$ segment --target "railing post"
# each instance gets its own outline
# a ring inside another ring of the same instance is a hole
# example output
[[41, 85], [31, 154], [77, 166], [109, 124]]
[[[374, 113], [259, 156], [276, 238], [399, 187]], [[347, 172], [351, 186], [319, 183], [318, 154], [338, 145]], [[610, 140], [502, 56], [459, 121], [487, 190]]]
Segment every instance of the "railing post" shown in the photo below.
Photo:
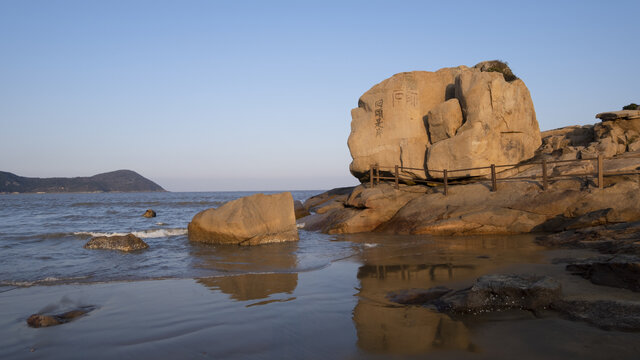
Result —
[[380, 169], [379, 165], [376, 165], [376, 179], [377, 185], [380, 185]]
[[492, 190], [490, 190], [494, 192], [497, 191], [497, 182], [496, 177], [495, 164], [491, 164], [491, 172]]
[[374, 164], [370, 165], [370, 169], [369, 173], [370, 179], [370, 187], [373, 188], [374, 186]]
[[399, 189], [399, 169], [398, 165], [395, 165], [395, 189]]
[[542, 162], [542, 174], [543, 186], [543, 190], [547, 190], [548, 186], [547, 168], [546, 159], [543, 159]]
[[448, 174], [447, 169], [444, 169], [443, 172], [444, 191], [444, 195], [447, 196], [448, 194]]
[[604, 185], [603, 175], [604, 171], [603, 166], [603, 157], [600, 153], [597, 157], [597, 165], [598, 175], [597, 173], [598, 179], [598, 185], [599, 189], [603, 189]]

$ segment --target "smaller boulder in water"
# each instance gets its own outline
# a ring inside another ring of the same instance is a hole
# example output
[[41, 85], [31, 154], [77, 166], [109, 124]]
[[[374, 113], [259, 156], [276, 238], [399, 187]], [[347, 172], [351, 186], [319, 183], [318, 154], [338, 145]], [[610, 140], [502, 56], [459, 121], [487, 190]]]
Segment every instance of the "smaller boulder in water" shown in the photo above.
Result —
[[156, 217], [156, 212], [154, 210], [150, 209], [148, 209], [143, 215], [143, 217], [148, 218]]
[[83, 248], [90, 249], [99, 249], [118, 250], [127, 252], [144, 249], [149, 247], [146, 243], [136, 236], [131, 234], [120, 236], [102, 236], [94, 237], [85, 244]]
[[35, 314], [31, 315], [27, 320], [28, 326], [35, 328], [46, 327], [58, 325], [66, 323], [85, 315], [89, 312], [95, 309], [95, 306], [86, 306], [73, 310], [60, 314], [55, 315]]

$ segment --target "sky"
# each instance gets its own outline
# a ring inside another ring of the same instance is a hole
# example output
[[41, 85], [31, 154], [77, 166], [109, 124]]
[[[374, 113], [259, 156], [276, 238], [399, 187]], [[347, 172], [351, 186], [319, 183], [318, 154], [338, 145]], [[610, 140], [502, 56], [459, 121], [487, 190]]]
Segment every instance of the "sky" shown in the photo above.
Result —
[[640, 103], [640, 28], [638, 24], [640, 1], [346, 1], [262, 1], [128, 0], [124, 1], [0, 0], [0, 170], [31, 177], [82, 177], [119, 169], [131, 169], [173, 191], [284, 190], [326, 189], [357, 184], [347, 169], [351, 159], [347, 145], [351, 119], [350, 112], [364, 92], [395, 73], [474, 64], [484, 60], [499, 59], [507, 61], [515, 74], [525, 82], [531, 93], [541, 130], [595, 123], [595, 113], [616, 110], [632, 102]]

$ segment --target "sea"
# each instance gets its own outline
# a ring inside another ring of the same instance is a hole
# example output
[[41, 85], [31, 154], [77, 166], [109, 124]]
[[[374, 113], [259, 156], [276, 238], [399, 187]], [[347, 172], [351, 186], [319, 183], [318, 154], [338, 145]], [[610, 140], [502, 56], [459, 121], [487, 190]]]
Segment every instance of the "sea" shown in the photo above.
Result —
[[[548, 250], [537, 245], [533, 235], [511, 236], [444, 237], [371, 233], [344, 235], [329, 235], [304, 230], [304, 220], [298, 222], [300, 241], [247, 247], [189, 242], [186, 227], [196, 213], [257, 192], [160, 192], [156, 193], [11, 194], [0, 195], [0, 359], [194, 359], [377, 359], [396, 358], [463, 359], [599, 359], [604, 358], [635, 359], [640, 352], [639, 334], [608, 331], [549, 312], [511, 311], [464, 317], [449, 316], [419, 305], [402, 305], [392, 301], [396, 295], [437, 286], [461, 289], [471, 286], [477, 277], [491, 273], [516, 273], [550, 275], [562, 281], [565, 293], [583, 296], [613, 291], [615, 296], [637, 296], [626, 290], [606, 290], [569, 273], [553, 259], [586, 255], [572, 250]], [[133, 233], [150, 245], [148, 249], [128, 253], [82, 248], [92, 236], [124, 234]], [[52, 314], [88, 307], [95, 310], [71, 322], [57, 326], [35, 329], [27, 326], [26, 319], [33, 313]], [[303, 201], [322, 191], [291, 191], [294, 199]], [[148, 208], [158, 213], [154, 219], [142, 216]]]
[[[227, 266], [213, 266], [215, 262], [225, 263], [234, 259], [221, 259], [216, 247], [188, 242], [187, 227], [194, 215], [203, 210], [217, 207], [228, 201], [251, 195], [258, 192], [150, 192], [146, 193], [97, 193], [13, 194], [0, 196], [0, 287], [24, 286], [179, 278], [191, 278], [213, 276], [235, 272]], [[335, 256], [349, 255], [348, 246], [333, 244], [330, 249], [318, 246], [324, 236], [309, 232], [302, 246], [296, 247], [295, 267], [289, 264], [284, 268], [273, 266], [260, 267], [247, 264], [237, 271], [299, 271], [324, 266]], [[149, 244], [149, 249], [133, 253], [87, 250], [82, 246], [94, 236], [124, 235], [130, 232]], [[293, 199], [302, 201], [322, 191], [292, 191]], [[153, 209], [157, 214], [156, 218], [145, 218], [141, 215], [148, 209]]]

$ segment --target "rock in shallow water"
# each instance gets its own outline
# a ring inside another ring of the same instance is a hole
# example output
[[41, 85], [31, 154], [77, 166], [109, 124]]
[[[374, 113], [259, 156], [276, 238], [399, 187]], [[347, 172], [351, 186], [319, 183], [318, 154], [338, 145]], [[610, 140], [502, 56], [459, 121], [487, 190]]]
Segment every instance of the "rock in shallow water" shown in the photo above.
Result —
[[150, 209], [148, 209], [143, 215], [143, 217], [148, 218], [156, 217], [156, 212], [154, 210]]
[[188, 235], [190, 240], [209, 243], [220, 244], [255, 245], [278, 242], [295, 241], [299, 240], [295, 216], [293, 199], [291, 193], [286, 192], [272, 195], [257, 194], [231, 201], [215, 209], [208, 209], [196, 214], [188, 226]]
[[86, 306], [74, 310], [59, 314], [55, 315], [35, 314], [31, 315], [27, 320], [27, 324], [31, 327], [36, 328], [53, 326], [63, 324], [85, 315], [95, 309], [95, 306]]
[[144, 249], [149, 247], [144, 241], [132, 234], [128, 234], [123, 236], [104, 236], [94, 237], [84, 245], [84, 248], [89, 249], [97, 249], [118, 250], [127, 252]]
[[590, 280], [594, 284], [628, 289], [636, 292], [640, 292], [640, 260], [637, 256], [621, 255], [610, 258], [597, 258], [580, 261], [575, 262], [566, 266], [566, 270]]
[[406, 293], [400, 292], [390, 294], [389, 298], [393, 301], [404, 304], [421, 304], [435, 306], [440, 312], [453, 313], [474, 313], [496, 311], [508, 309], [541, 310], [548, 307], [554, 302], [560, 300], [561, 286], [559, 282], [547, 276], [533, 276], [509, 274], [493, 274], [479, 277], [470, 288], [456, 291], [441, 286], [424, 290], [414, 290]]

